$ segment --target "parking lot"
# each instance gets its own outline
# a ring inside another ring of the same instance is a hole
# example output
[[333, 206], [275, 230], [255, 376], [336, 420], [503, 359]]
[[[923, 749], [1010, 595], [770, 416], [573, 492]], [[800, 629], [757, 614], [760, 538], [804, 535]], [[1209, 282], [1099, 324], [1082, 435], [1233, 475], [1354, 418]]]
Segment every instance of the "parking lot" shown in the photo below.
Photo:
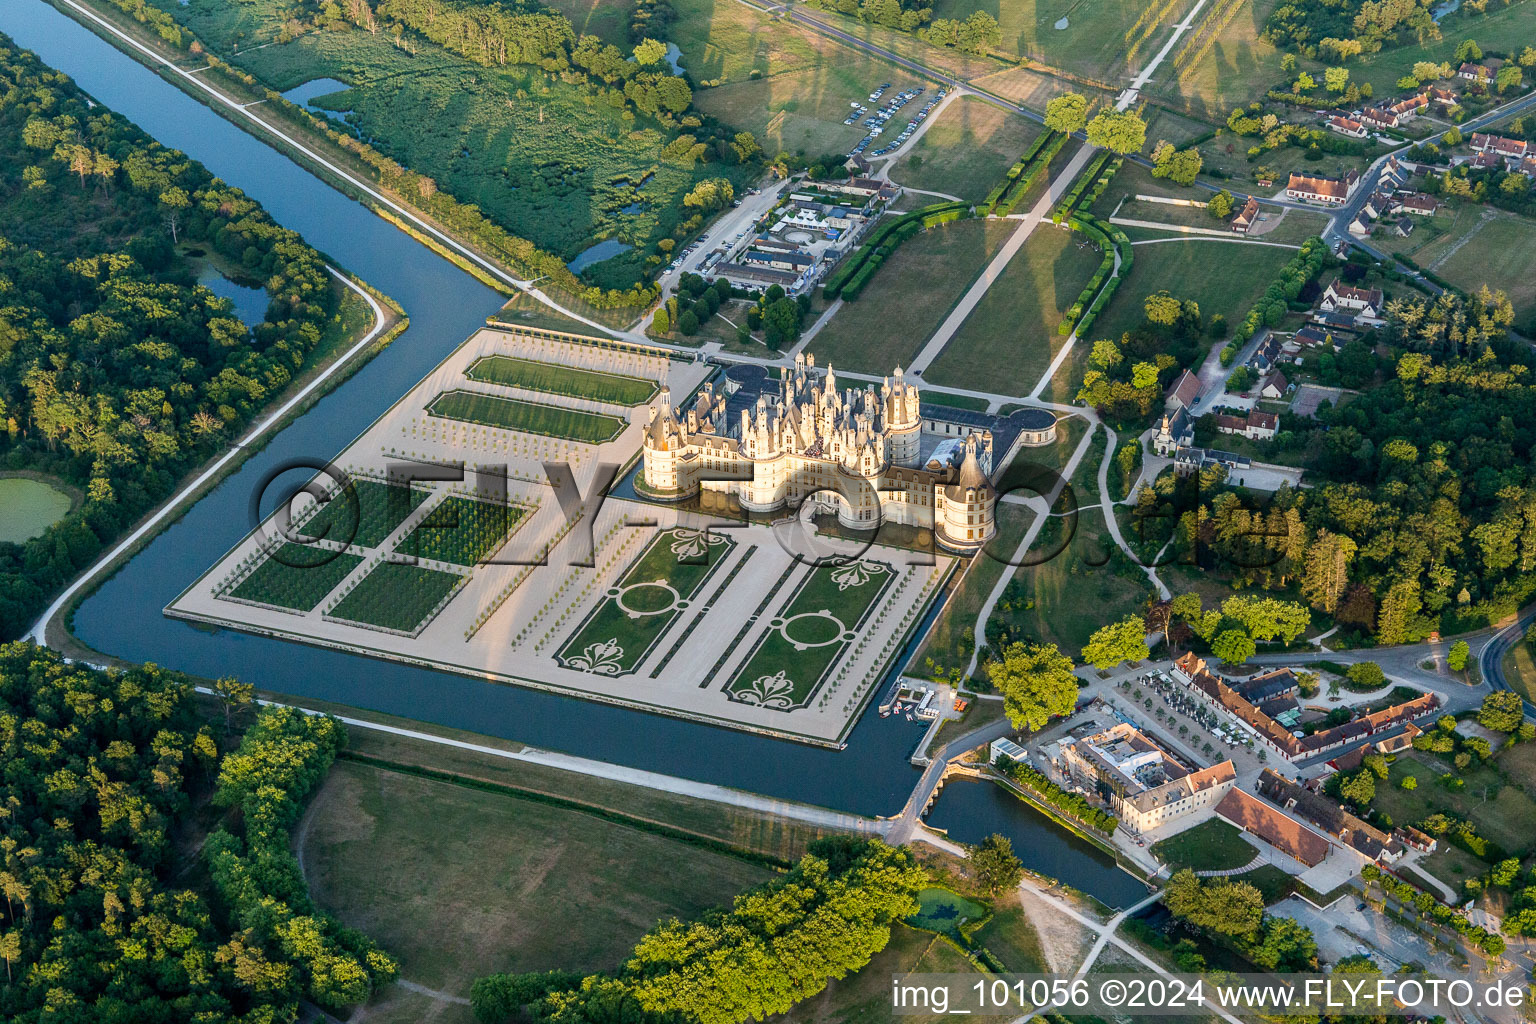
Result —
[[[862, 120], [869, 133], [850, 151], [850, 156], [863, 154], [886, 130], [890, 122], [907, 104], [927, 90], [924, 86], [899, 91], [888, 103], [871, 113], [869, 107], [858, 101], [850, 101], [851, 112], [843, 124], [852, 125]], [[870, 153], [871, 158], [883, 156], [898, 147], [912, 135], [946, 94], [947, 90], [941, 88], [912, 118], [894, 139]], [[891, 85], [886, 82], [867, 97], [868, 104], [878, 103]]]

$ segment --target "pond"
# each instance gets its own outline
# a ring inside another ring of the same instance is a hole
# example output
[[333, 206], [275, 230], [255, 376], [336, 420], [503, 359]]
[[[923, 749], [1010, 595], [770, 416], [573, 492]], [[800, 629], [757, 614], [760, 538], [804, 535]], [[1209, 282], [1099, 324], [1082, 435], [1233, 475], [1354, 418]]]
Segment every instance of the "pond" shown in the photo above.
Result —
[[1015, 853], [1030, 870], [1056, 879], [1093, 896], [1112, 908], [1127, 907], [1144, 898], [1149, 891], [1142, 882], [1118, 866], [1115, 859], [1093, 844], [1069, 832], [995, 782], [959, 779], [946, 783], [925, 821], [933, 827], [946, 830], [953, 840], [974, 845], [995, 832], [1011, 838]]
[[680, 62], [681, 50], [677, 44], [669, 41], [667, 45], [666, 59], [670, 66], [674, 75], [680, 75], [683, 69]]
[[68, 513], [71, 505], [71, 497], [57, 488], [39, 480], [17, 477], [0, 478], [0, 542], [22, 543], [43, 533], [48, 527]]
[[218, 296], [233, 302], [235, 313], [249, 328], [265, 320], [269, 299], [264, 289], [239, 284], [227, 278], [213, 265], [204, 263], [199, 270], [197, 282]]
[[632, 249], [631, 245], [615, 239], [607, 239], [590, 246], [575, 257], [566, 265], [574, 273], [579, 273], [586, 267], [613, 257]]
[[310, 80], [283, 92], [282, 96], [291, 102], [323, 115], [338, 115], [346, 111], [317, 106], [315, 100], [351, 89], [349, 84], [333, 78], [324, 77]]

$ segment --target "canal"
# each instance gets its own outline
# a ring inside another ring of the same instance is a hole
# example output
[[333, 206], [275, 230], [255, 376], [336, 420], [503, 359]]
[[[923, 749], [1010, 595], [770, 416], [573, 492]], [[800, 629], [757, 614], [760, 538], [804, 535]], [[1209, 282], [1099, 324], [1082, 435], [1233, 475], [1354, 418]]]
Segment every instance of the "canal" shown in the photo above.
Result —
[[[0, 29], [161, 142], [188, 154], [262, 203], [278, 222], [301, 233], [309, 243], [401, 304], [412, 319], [407, 333], [295, 421], [184, 514], [79, 606], [72, 622], [76, 635], [99, 651], [209, 677], [236, 676], [276, 693], [329, 701], [508, 739], [554, 750], [871, 816], [897, 813], [919, 777], [907, 758], [920, 737], [920, 727], [896, 717], [882, 720], [871, 705], [840, 752], [491, 682], [225, 630], [210, 630], [164, 617], [162, 608], [248, 531], [252, 490], [269, 469], [295, 458], [329, 459], [479, 326], [503, 302], [500, 296], [269, 146], [259, 141], [41, 0], [13, 0], [0, 5]], [[1033, 856], [1062, 835], [1011, 796], [1012, 816], [999, 807], [991, 831], [1007, 831], [1031, 868], [1054, 874]], [[1114, 867], [1097, 872], [1103, 888], [1083, 872], [1067, 881], [1110, 902], [1120, 879], [1135, 881]], [[934, 812], [947, 820], [959, 789], [942, 797]], [[962, 825], [952, 823], [957, 838], [968, 838]]]

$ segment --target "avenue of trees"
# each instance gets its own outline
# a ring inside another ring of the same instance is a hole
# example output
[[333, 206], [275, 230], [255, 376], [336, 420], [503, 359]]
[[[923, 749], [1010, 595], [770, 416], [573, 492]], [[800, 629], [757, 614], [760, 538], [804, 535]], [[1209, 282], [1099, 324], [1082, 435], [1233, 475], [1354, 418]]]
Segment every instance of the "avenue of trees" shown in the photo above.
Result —
[[[0, 1018], [9, 1021], [89, 1021], [95, 1024], [194, 1021], [204, 1024], [267, 1024], [294, 1019], [301, 994], [334, 1009], [365, 999], [374, 983], [393, 976], [394, 963], [361, 936], [341, 928], [310, 907], [288, 842], [304, 794], [322, 777], [343, 737], [335, 720], [276, 710], [262, 711], [237, 752], [220, 759], [216, 736], [195, 711], [187, 678], [150, 665], [106, 672], [71, 664], [51, 650], [17, 642], [0, 647], [0, 754], [6, 769], [0, 780], [0, 872], [0, 946], [8, 976], [0, 988]], [[214, 783], [214, 801], [243, 809], [242, 838], [218, 828], [204, 850], [213, 881], [211, 894], [188, 887], [170, 837], [173, 826]]]
[[769, 1018], [822, 991], [829, 981], [857, 972], [888, 943], [892, 924], [918, 911], [916, 893], [928, 884], [926, 873], [905, 849], [894, 849], [879, 841], [839, 837], [817, 840], [802, 859], [783, 876], [738, 896], [732, 907], [715, 910], [692, 922], [665, 920], [639, 941], [628, 961], [613, 975], [582, 975], [559, 971], [530, 975], [492, 975], [475, 981], [471, 995], [477, 1017], [486, 1024], [523, 1020], [566, 1024], [729, 1024]]
[[[170, 492], [182, 474], [223, 447], [302, 370], [336, 310], [335, 294], [321, 258], [238, 190], [212, 178], [202, 166], [156, 143], [121, 117], [88, 102], [73, 84], [0, 36], [0, 70], [9, 86], [0, 96], [0, 378], [0, 462], [6, 469], [48, 472], [79, 488], [84, 503], [42, 535], [19, 546], [0, 542], [0, 639], [18, 636], [53, 592], [98, 554], [122, 529]], [[264, 321], [249, 327], [234, 316], [230, 303], [195, 283], [195, 268], [178, 244], [213, 252], [231, 272], [264, 284], [270, 300]]]

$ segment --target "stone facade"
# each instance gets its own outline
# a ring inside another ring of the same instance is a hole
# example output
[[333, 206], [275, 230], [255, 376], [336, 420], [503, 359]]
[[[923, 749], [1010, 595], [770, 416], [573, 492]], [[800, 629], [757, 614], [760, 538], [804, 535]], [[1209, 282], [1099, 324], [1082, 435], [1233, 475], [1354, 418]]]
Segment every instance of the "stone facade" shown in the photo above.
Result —
[[674, 411], [669, 391], [663, 389], [651, 407], [643, 442], [644, 484], [649, 495], [681, 501], [705, 490], [731, 495], [749, 512], [767, 513], [813, 501], [849, 528], [870, 530], [883, 521], [933, 530], [937, 542], [952, 551], [975, 551], [994, 535], [996, 492], [990, 481], [994, 445], [990, 431], [980, 429], [943, 443], [924, 461], [922, 454], [922, 419], [917, 386], [905, 380], [900, 368], [879, 387], [839, 389], [833, 369], [818, 374], [813, 359], [800, 355], [775, 392], [766, 390], [752, 407], [742, 409], [739, 423], [727, 423], [726, 398], [706, 384], [690, 409]]

